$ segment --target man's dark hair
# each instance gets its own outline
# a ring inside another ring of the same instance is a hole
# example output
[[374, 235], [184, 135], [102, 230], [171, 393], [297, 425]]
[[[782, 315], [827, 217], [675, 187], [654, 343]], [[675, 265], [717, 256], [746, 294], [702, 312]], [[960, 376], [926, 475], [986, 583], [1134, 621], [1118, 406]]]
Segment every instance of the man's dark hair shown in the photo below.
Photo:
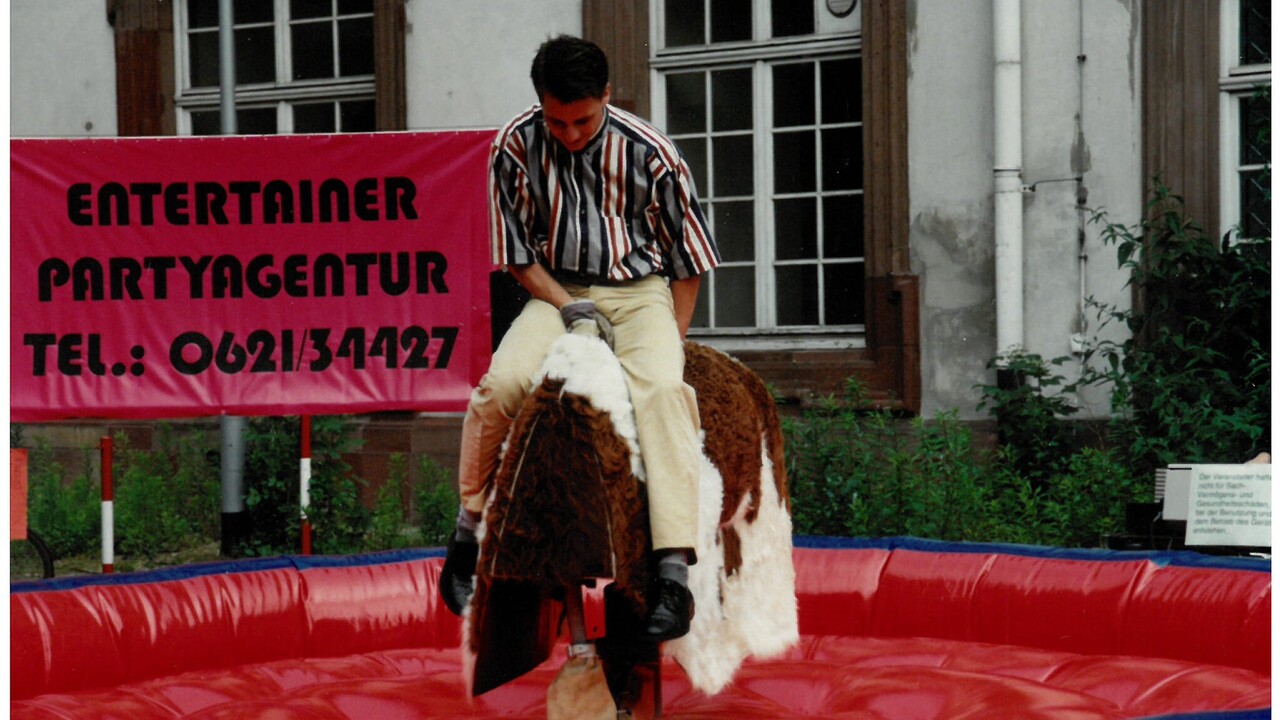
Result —
[[565, 34], [543, 42], [533, 61], [531, 69], [531, 79], [540, 101], [547, 93], [562, 103], [571, 103], [588, 97], [598, 99], [603, 97], [608, 81], [608, 62], [605, 54], [595, 43]]

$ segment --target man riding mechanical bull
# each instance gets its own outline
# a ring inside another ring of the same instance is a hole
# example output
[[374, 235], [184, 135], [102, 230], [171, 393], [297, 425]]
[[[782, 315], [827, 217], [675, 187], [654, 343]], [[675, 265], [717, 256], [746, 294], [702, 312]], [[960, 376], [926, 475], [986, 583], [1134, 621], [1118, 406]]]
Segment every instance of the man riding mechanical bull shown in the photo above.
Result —
[[697, 199], [690, 169], [674, 143], [638, 117], [610, 105], [607, 57], [597, 45], [579, 38], [560, 36], [543, 43], [532, 62], [531, 79], [540, 102], [512, 119], [496, 136], [491, 151], [490, 204], [492, 249], [495, 262], [505, 267], [532, 296], [495, 350], [489, 370], [472, 393], [463, 424], [459, 481], [462, 501], [439, 587], [444, 601], [454, 614], [461, 614], [471, 596], [478, 552], [477, 529], [508, 432], [553, 342], [569, 331], [595, 330], [610, 344], [622, 368], [635, 414], [638, 446], [646, 468], [649, 521], [656, 572], [649, 590], [642, 630], [649, 641], [662, 642], [688, 634], [695, 607], [689, 587], [689, 565], [696, 563], [700, 447], [698, 406], [694, 390], [684, 382], [685, 356], [683, 340], [690, 325], [702, 275], [720, 263], [719, 252]]

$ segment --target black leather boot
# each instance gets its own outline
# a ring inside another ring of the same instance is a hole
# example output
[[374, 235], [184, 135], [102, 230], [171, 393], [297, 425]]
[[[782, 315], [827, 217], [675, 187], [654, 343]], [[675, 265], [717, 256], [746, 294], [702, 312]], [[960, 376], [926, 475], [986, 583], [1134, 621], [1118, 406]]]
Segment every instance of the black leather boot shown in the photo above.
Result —
[[460, 616], [467, 605], [474, 590], [473, 582], [479, 549], [477, 542], [461, 541], [454, 538], [450, 540], [444, 565], [441, 572], [439, 587], [440, 595], [445, 604], [452, 613]]
[[678, 638], [688, 633], [695, 610], [695, 604], [692, 594], [688, 588], [673, 580], [659, 577], [654, 580], [654, 592], [646, 627], [645, 635], [650, 641], [661, 642]]

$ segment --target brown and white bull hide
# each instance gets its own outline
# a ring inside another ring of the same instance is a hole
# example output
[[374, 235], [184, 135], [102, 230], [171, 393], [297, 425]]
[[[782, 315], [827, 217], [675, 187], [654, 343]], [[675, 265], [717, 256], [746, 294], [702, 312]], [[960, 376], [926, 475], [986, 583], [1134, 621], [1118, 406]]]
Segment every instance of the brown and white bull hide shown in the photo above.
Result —
[[[648, 512], [634, 417], [621, 367], [607, 346], [599, 339], [567, 334], [554, 343], [531, 393], [513, 423], [484, 516], [475, 593], [464, 616], [464, 675], [476, 695], [529, 671], [548, 657], [559, 633], [558, 589], [588, 578], [614, 578], [614, 588], [640, 616], [646, 612], [645, 589], [649, 580]], [[665, 649], [683, 666], [693, 686], [711, 695], [727, 685], [745, 657], [778, 654], [798, 639], [789, 506], [777, 409], [759, 377], [723, 353], [687, 342], [685, 381], [696, 390], [702, 429], [699, 474], [698, 562], [689, 569], [697, 609], [688, 635], [667, 644]]]

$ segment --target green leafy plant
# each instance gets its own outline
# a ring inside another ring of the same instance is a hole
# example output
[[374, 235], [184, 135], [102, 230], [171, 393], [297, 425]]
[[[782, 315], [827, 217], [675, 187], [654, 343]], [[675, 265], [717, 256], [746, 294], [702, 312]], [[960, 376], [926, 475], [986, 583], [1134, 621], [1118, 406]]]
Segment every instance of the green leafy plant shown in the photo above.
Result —
[[[1095, 547], [1103, 544], [1106, 536], [1122, 529], [1126, 501], [1145, 499], [1151, 485], [1139, 482], [1109, 451], [1083, 450], [1059, 455], [1050, 443], [1027, 436], [1025, 448], [1038, 449], [1042, 461], [1036, 475], [1022, 471], [1026, 458], [1035, 454], [1006, 447], [992, 454], [975, 447], [969, 430], [954, 411], [937, 414], [932, 420], [898, 418], [886, 410], [866, 409], [860, 383], [848, 381], [844, 396], [825, 398], [797, 418], [783, 420], [795, 533], [873, 537], [908, 535], [941, 539]], [[995, 398], [1015, 417], [1033, 417], [1044, 435], [1060, 437], [1054, 403], [1042, 403], [1039, 387], [1033, 392], [1017, 392]], [[1040, 361], [1024, 358], [1028, 370], [1052, 387], [1060, 384]]]
[[[984, 396], [977, 408], [989, 410], [997, 422], [1000, 444], [1007, 452], [1006, 459], [1020, 473], [1036, 481], [1042, 481], [1058, 471], [1070, 456], [1074, 445], [1071, 433], [1061, 419], [1076, 413], [1078, 408], [1064, 394], [1054, 391], [1066, 384], [1063, 376], [1053, 372], [1049, 365], [1038, 355], [1014, 351], [993, 359], [986, 366], [1005, 382], [979, 386]], [[1052, 364], [1060, 365], [1065, 359], [1058, 358]]]
[[414, 487], [414, 499], [421, 530], [421, 543], [427, 546], [445, 546], [454, 532], [459, 503], [459, 495], [452, 487], [449, 474], [439, 463], [429, 456], [423, 455], [420, 460], [419, 467], [420, 482]]
[[[240, 552], [246, 555], [271, 555], [297, 552], [301, 529], [299, 487], [300, 423], [298, 417], [266, 417], [251, 419], [245, 432], [245, 501], [252, 531]], [[360, 504], [359, 493], [364, 481], [354, 475], [342, 456], [356, 448], [359, 441], [342, 417], [317, 417], [312, 419], [312, 476], [308, 516], [313, 528], [313, 551], [322, 554], [339, 554], [361, 551], [369, 520], [369, 511]]]
[[1096, 340], [1087, 350], [1084, 383], [1106, 384], [1112, 388], [1113, 438], [1124, 460], [1143, 473], [1176, 462], [1242, 462], [1270, 444], [1270, 238], [1232, 243], [1230, 235], [1220, 244], [1183, 213], [1182, 200], [1158, 183], [1147, 206], [1146, 220], [1134, 227], [1110, 222], [1105, 212], [1096, 213], [1093, 221], [1103, 223], [1103, 240], [1116, 247], [1119, 266], [1128, 271], [1137, 297], [1132, 310], [1094, 302], [1102, 326], [1120, 322], [1130, 334], [1122, 341]]
[[117, 513], [117, 549], [123, 554], [151, 557], [158, 553], [174, 551], [215, 540], [219, 535], [220, 482], [218, 466], [213, 462], [214, 441], [202, 430], [176, 427], [168, 423], [158, 423], [155, 428], [157, 435], [156, 450], [131, 449], [124, 433], [115, 437], [116, 468], [114, 476]]
[[370, 518], [368, 530], [365, 541], [365, 547], [374, 550], [385, 550], [411, 547], [418, 544], [418, 530], [406, 524], [406, 506], [404, 500], [409, 483], [407, 461], [403, 453], [392, 453], [388, 461], [388, 479], [378, 491]]
[[93, 474], [90, 449], [83, 451], [80, 471], [66, 481], [67, 469], [55, 459], [53, 452], [45, 440], [36, 440], [28, 450], [28, 524], [43, 537], [55, 557], [65, 557], [99, 551], [101, 534], [101, 490]]

